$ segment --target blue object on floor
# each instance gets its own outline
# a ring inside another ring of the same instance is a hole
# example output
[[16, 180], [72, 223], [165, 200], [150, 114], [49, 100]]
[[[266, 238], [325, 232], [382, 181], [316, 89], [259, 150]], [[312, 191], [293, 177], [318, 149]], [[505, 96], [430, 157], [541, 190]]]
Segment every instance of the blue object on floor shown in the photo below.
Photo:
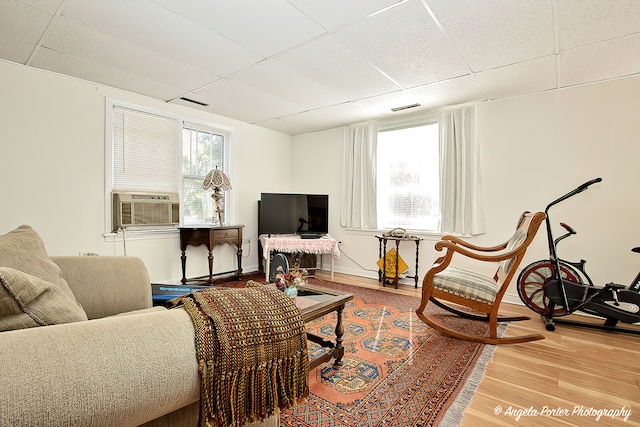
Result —
[[169, 300], [200, 290], [209, 288], [213, 288], [216, 286], [198, 285], [185, 285], [163, 284], [151, 284], [152, 288], [152, 301], [154, 306], [165, 306]]

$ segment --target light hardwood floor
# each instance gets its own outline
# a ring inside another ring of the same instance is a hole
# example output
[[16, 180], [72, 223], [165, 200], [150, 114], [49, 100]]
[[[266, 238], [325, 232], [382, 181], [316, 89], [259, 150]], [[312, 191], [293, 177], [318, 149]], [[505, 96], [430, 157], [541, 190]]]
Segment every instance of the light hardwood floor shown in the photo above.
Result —
[[[527, 315], [532, 319], [510, 324], [505, 332], [505, 336], [541, 333], [546, 339], [528, 343], [496, 346], [493, 357], [471, 403], [466, 409], [461, 427], [490, 426], [629, 426], [640, 427], [640, 335], [623, 334], [558, 324], [554, 332], [546, 331], [543, 323], [537, 315], [526, 307], [510, 304], [502, 304], [501, 313], [507, 315]], [[412, 286], [400, 285], [398, 290], [381, 286], [376, 280], [336, 273], [333, 281], [420, 297], [421, 290]], [[328, 280], [330, 275], [326, 272], [320, 272], [317, 277]], [[616, 409], [621, 414], [611, 417]], [[583, 315], [577, 319], [588, 320]]]

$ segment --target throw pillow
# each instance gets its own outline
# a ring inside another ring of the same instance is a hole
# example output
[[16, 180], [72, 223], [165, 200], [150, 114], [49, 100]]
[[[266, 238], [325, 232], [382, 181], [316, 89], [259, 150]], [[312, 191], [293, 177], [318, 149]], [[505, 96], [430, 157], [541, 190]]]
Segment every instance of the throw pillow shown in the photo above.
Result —
[[76, 301], [71, 299], [59, 288], [55, 284], [12, 268], [6, 267], [0, 267], [0, 331], [20, 329], [87, 320], [87, 316], [82, 308], [77, 305]]
[[53, 284], [70, 300], [82, 310], [69, 286], [62, 276], [60, 268], [51, 260], [39, 235], [33, 228], [27, 225], [23, 225], [4, 235], [0, 235], [0, 267], [8, 267], [22, 272]]
[[61, 274], [60, 268], [51, 260], [39, 235], [33, 228], [27, 225], [21, 225], [20, 227], [4, 235], [0, 236], [0, 267], [10, 267], [19, 270], [55, 284], [65, 293], [72, 298], [75, 299], [71, 290]]

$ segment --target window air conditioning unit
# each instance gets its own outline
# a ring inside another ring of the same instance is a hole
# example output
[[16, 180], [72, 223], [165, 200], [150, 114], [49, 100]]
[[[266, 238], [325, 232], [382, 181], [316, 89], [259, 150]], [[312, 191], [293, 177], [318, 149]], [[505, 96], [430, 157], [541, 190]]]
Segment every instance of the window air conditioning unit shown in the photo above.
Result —
[[180, 216], [179, 197], [177, 193], [147, 193], [125, 192], [113, 192], [113, 218], [114, 232], [121, 229], [134, 230], [139, 230], [153, 228], [170, 228], [179, 226], [180, 220]]

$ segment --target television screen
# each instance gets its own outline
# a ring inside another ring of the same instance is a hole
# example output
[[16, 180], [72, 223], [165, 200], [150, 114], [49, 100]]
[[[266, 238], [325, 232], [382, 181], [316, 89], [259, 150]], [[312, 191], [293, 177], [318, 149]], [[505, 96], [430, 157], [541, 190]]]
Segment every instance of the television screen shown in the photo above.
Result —
[[306, 234], [311, 235], [328, 233], [328, 195], [308, 194], [268, 193], [262, 193], [261, 198], [259, 224], [259, 234]]

